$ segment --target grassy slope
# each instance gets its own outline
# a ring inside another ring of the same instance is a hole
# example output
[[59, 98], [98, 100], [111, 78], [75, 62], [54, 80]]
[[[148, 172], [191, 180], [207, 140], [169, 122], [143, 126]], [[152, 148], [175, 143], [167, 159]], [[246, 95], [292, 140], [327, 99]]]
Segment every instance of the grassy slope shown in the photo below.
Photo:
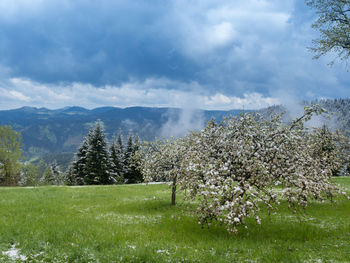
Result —
[[[335, 203], [312, 203], [303, 216], [297, 216], [288, 211], [284, 203], [278, 212], [270, 216], [262, 211], [262, 226], [248, 220], [248, 229], [241, 229], [237, 235], [228, 234], [224, 227], [216, 225], [202, 229], [195, 217], [189, 213], [188, 207], [183, 204], [175, 207], [170, 207], [170, 191], [166, 185], [124, 185], [122, 186], [96, 186], [75, 188], [71, 187], [7, 188], [0, 189], [0, 251], [8, 251], [13, 244], [28, 258], [26, 262], [192, 262], [241, 262], [247, 260], [263, 262], [350, 262], [350, 201], [342, 199]], [[350, 194], [350, 178], [337, 178], [336, 181], [346, 187]], [[0, 262], [11, 262], [8, 257], [0, 253]]]

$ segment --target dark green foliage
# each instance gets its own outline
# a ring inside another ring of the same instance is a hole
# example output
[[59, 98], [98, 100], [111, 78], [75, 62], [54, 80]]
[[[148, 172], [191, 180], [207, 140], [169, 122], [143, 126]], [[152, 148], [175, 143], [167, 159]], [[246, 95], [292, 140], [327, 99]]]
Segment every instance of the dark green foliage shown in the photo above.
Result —
[[70, 186], [75, 185], [77, 184], [76, 179], [74, 172], [73, 164], [71, 165], [70, 165], [66, 171], [65, 175], [64, 179], [65, 178], [64, 184], [68, 185]]
[[112, 177], [115, 178], [117, 183], [122, 183], [124, 180], [124, 167], [123, 163], [124, 159], [123, 146], [122, 141], [121, 132], [119, 132], [117, 140], [113, 139], [112, 143], [109, 150], [110, 156], [109, 158], [110, 162], [110, 172]]
[[134, 183], [142, 182], [142, 175], [139, 168], [139, 161], [135, 161], [135, 153], [140, 147], [139, 136], [133, 136], [131, 132], [130, 132], [125, 150], [124, 149], [121, 131], [120, 130], [117, 139], [113, 138], [113, 139], [108, 152], [107, 147], [106, 137], [102, 126], [102, 122], [96, 122], [96, 127], [91, 129], [88, 136], [83, 142], [76, 155], [74, 161], [68, 169], [65, 175], [65, 183], [69, 185], [76, 185], [107, 184]]
[[107, 148], [107, 144], [102, 124], [99, 120], [96, 124], [95, 128], [91, 128], [88, 135], [84, 140], [75, 157], [75, 159], [68, 171], [66, 175], [66, 183], [70, 185], [74, 185], [76, 184], [81, 185], [85, 184], [89, 185], [94, 184], [112, 184], [117, 182], [117, 180], [110, 171], [111, 170], [111, 166], [109, 154]]
[[124, 154], [124, 166], [126, 171], [124, 176], [127, 183], [132, 183], [130, 182], [131, 178], [131, 175], [129, 169], [131, 158], [133, 154], [133, 148], [134, 150], [133, 143], [133, 137], [131, 132], [130, 131], [128, 138], [126, 148]]
[[89, 141], [89, 147], [86, 156], [86, 175], [84, 179], [85, 184], [110, 184], [116, 181], [113, 177], [111, 177], [109, 172], [110, 168], [109, 157], [107, 149], [107, 144], [102, 124], [99, 120], [96, 125], [95, 129], [91, 130], [88, 137]]
[[87, 167], [86, 169], [87, 161], [87, 153], [89, 149], [89, 138], [85, 138], [77, 153], [75, 157], [75, 159], [70, 168], [68, 174], [69, 180], [69, 184], [76, 185], [81, 185], [85, 184], [85, 178], [87, 174]]
[[136, 161], [134, 160], [135, 156], [135, 152], [138, 150], [140, 146], [139, 137], [137, 136], [134, 137], [132, 133], [130, 132], [128, 139], [127, 146], [125, 150], [124, 159], [124, 164], [126, 172], [124, 176], [126, 183], [132, 184], [133, 183], [139, 183], [143, 181], [142, 175]]

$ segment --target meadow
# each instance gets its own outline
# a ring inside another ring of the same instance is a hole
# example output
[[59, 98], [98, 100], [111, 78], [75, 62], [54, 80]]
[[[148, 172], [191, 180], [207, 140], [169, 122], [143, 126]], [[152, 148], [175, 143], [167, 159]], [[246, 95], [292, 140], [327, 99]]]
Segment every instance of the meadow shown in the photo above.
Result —
[[[261, 211], [262, 224], [258, 226], [254, 220], [247, 220], [247, 228], [241, 227], [238, 234], [229, 234], [223, 225], [214, 224], [209, 227], [199, 225], [196, 216], [192, 213], [197, 204], [185, 202], [180, 193], [176, 207], [170, 205], [171, 189], [165, 184], [144, 185], [90, 186], [82, 187], [50, 186], [30, 188], [0, 188], [0, 262], [350, 262], [350, 201], [340, 197], [334, 202], [312, 202], [306, 210], [298, 214], [292, 214], [283, 200], [278, 210], [269, 215], [267, 211]], [[342, 177], [333, 179], [350, 193], [350, 177]]]

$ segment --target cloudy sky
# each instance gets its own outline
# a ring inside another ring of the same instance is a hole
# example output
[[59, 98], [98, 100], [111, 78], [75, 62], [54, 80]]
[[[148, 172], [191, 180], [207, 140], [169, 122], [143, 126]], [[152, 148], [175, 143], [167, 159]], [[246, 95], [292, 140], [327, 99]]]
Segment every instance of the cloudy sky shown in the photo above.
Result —
[[138, 105], [151, 106], [193, 107], [207, 109], [259, 108], [269, 105], [307, 99], [349, 97], [350, 73], [345, 63], [337, 62], [331, 67], [326, 65], [335, 58], [332, 54], [315, 61], [307, 48], [318, 34], [310, 27], [316, 15], [305, 4], [303, 0], [157, 0], [0, 0], [0, 110], [27, 106], [55, 108], [75, 105], [91, 108], [103, 106], [125, 107]]

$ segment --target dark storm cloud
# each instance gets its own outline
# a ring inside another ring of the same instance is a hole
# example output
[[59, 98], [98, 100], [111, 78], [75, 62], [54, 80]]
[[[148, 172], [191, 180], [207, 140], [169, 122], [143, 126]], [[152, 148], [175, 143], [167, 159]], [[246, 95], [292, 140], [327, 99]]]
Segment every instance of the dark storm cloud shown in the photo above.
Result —
[[188, 79], [198, 66], [189, 59], [177, 52], [169, 37], [163, 31], [161, 22], [168, 8], [166, 1], [62, 1], [48, 1], [38, 3], [37, 10], [19, 10], [10, 17], [0, 20], [1, 40], [1, 60], [4, 65], [11, 68], [13, 76], [20, 76], [43, 82], [85, 82], [97, 85], [110, 84], [118, 84], [131, 78], [142, 78], [160, 76], [165, 76], [176, 79]]
[[[204, 0], [140, 0], [130, 1], [48, 0], [2, 0], [0, 4], [1, 13], [0, 20], [0, 88], [7, 97], [0, 102], [2, 107], [24, 103], [40, 106], [45, 101], [51, 101], [51, 107], [69, 104], [91, 106], [97, 103], [93, 98], [99, 98], [99, 105], [127, 105], [134, 104], [150, 105], [179, 105], [166, 97], [167, 90], [175, 99], [179, 96], [195, 96], [203, 107], [224, 108], [246, 104], [260, 106], [273, 103], [288, 96], [300, 99], [311, 99], [319, 97], [343, 97], [349, 95], [347, 88], [350, 83], [348, 73], [341, 63], [331, 68], [327, 66], [330, 56], [315, 62], [307, 48], [318, 34], [310, 27], [316, 15], [300, 0], [239, 0], [235, 1], [221, 0], [214, 1]], [[79, 100], [77, 95], [84, 88], [92, 92], [91, 97]], [[100, 95], [108, 96], [106, 89], [116, 98], [114, 103]]]

